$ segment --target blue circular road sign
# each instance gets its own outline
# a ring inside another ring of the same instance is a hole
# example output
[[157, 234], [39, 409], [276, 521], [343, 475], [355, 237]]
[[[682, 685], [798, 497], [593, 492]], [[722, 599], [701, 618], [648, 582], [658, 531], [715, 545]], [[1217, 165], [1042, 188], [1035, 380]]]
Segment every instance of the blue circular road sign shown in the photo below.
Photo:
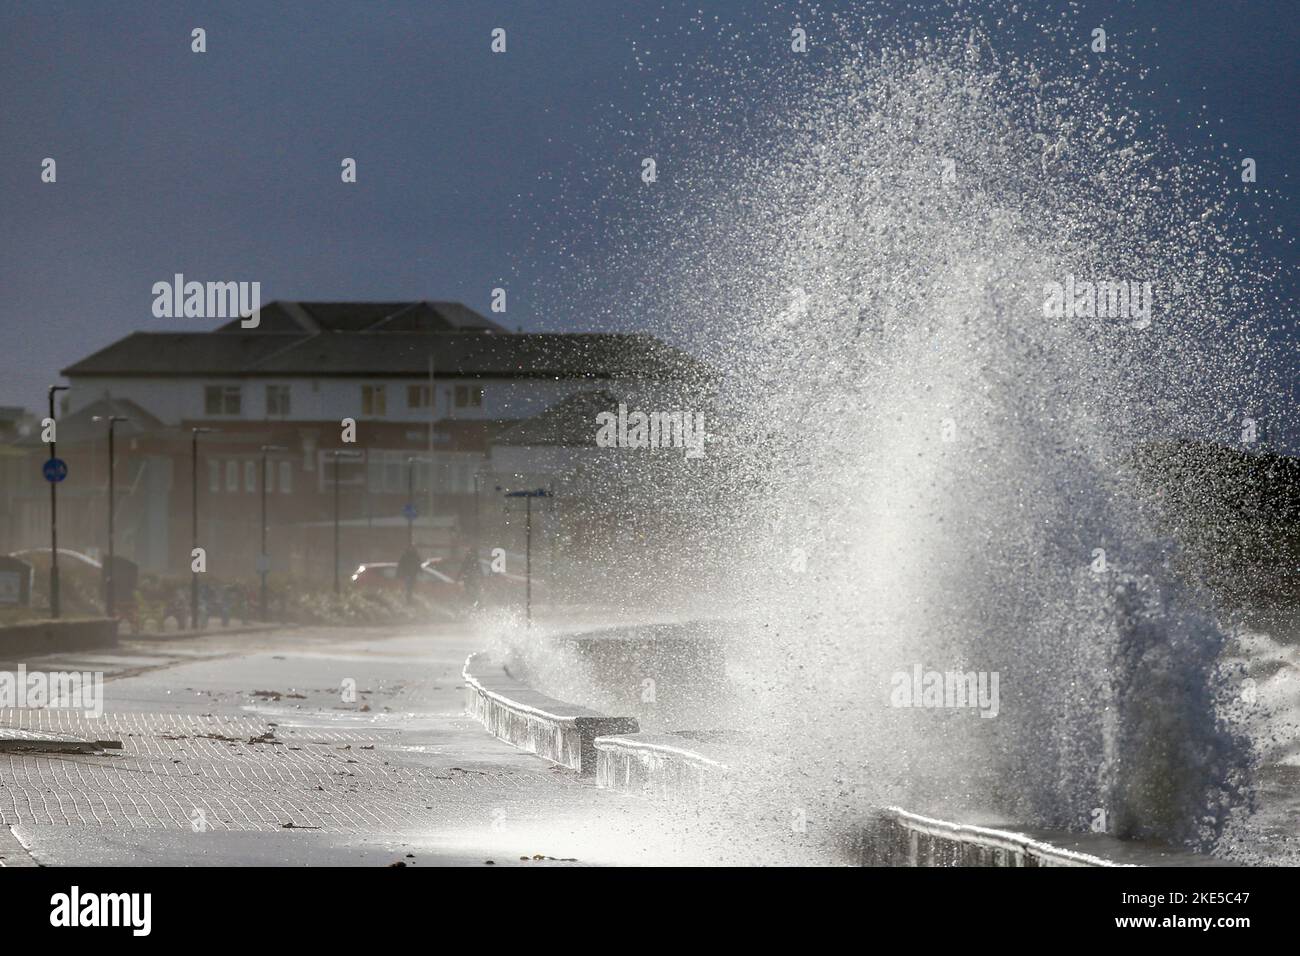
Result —
[[43, 474], [46, 481], [53, 483], [57, 483], [62, 481], [66, 478], [68, 470], [66, 462], [64, 460], [56, 458], [50, 458], [43, 463]]
[[418, 512], [415, 506], [410, 503], [408, 503], [403, 506], [402, 513], [408, 520], [413, 520], [418, 516]]

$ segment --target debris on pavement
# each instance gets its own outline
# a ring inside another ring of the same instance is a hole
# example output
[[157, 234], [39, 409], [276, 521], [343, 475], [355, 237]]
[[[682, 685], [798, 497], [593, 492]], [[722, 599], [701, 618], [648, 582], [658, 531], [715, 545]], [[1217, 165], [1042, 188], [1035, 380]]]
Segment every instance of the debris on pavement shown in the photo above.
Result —
[[107, 749], [122, 749], [122, 742], [114, 740], [102, 740], [65, 734], [13, 728], [0, 728], [0, 752], [57, 753], [61, 752], [80, 753], [91, 753]]

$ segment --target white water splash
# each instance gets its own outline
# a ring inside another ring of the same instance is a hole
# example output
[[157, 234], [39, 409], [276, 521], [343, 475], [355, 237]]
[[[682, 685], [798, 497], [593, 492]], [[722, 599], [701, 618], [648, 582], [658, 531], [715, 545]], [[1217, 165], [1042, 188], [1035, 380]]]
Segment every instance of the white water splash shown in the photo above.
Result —
[[[1253, 748], [1224, 708], [1219, 658], [1229, 634], [1153, 510], [1131, 464], [1146, 441], [1210, 437], [1270, 396], [1268, 341], [1242, 321], [1245, 306], [1267, 302], [1265, 274], [1243, 272], [1242, 239], [1225, 213], [1212, 167], [1175, 154], [1118, 89], [1059, 63], [998, 53], [995, 35], [962, 25], [949, 41], [840, 43], [835, 66], [765, 87], [761, 107], [742, 67], [710, 61], [719, 92], [705, 104], [662, 95], [695, 153], [670, 165], [659, 192], [607, 226], [618, 252], [598, 268], [632, 275], [619, 308], [659, 317], [723, 371], [736, 442], [723, 474], [728, 505], [696, 515], [717, 549], [706, 606], [718, 607], [720, 579], [743, 620], [733, 648], [741, 705], [725, 719], [760, 741], [753, 787], [777, 805], [809, 806], [822, 821], [855, 819], [872, 803], [995, 815], [1044, 826], [1086, 830], [1102, 811], [1108, 830], [1208, 849], [1246, 801]], [[1000, 716], [890, 707], [891, 675], [914, 666], [1001, 674]], [[1071, 276], [1153, 283], [1151, 323], [1044, 316], [1044, 289]]]

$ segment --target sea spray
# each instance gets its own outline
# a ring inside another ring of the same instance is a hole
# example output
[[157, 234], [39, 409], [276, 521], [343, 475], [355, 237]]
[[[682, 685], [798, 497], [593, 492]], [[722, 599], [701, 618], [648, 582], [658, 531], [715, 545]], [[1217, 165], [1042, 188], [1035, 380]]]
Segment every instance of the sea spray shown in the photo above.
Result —
[[[716, 83], [711, 98], [683, 102], [673, 86], [653, 91], [662, 115], [675, 117], [660, 141], [687, 145], [663, 177], [601, 225], [609, 255], [576, 265], [557, 253], [566, 298], [616, 302], [620, 315], [665, 317], [658, 329], [691, 344], [723, 373], [730, 441], [709, 478], [724, 485], [694, 517], [720, 572], [692, 593], [688, 574], [672, 592], [699, 594], [697, 608], [736, 614], [731, 669], [740, 704], [721, 719], [757, 738], [748, 790], [719, 817], [776, 824], [795, 806], [825, 834], [848, 832], [872, 805], [892, 804], [1078, 830], [1097, 828], [1210, 849], [1229, 815], [1245, 806], [1253, 749], [1221, 708], [1220, 652], [1231, 631], [1160, 524], [1130, 463], [1135, 450], [1160, 439], [1218, 439], [1242, 409], [1275, 400], [1268, 340], [1248, 320], [1252, 305], [1266, 301], [1267, 267], [1241, 268], [1246, 241], [1226, 212], [1213, 163], [1174, 151], [1127, 92], [1121, 59], [1081, 61], [1072, 20], [1043, 29], [1041, 49], [1001, 48], [1001, 31], [960, 12], [938, 38], [914, 39], [886, 24], [823, 23], [823, 65], [763, 68], [722, 44], [698, 70]], [[891, 708], [889, 675], [918, 665], [1001, 674], [999, 716], [971, 721], [968, 710]], [[1138, 287], [1140, 310], [1078, 307], [1044, 310], [1045, 287]], [[629, 279], [617, 296], [589, 294], [623, 274]], [[636, 502], [650, 506], [663, 489], [645, 487]], [[634, 561], [608, 571], [634, 578]]]

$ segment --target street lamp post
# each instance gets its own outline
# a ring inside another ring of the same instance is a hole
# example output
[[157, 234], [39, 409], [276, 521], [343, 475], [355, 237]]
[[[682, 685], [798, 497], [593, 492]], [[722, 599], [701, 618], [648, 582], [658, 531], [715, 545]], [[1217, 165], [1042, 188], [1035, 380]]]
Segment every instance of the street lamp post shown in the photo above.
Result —
[[543, 498], [552, 496], [544, 489], [509, 492], [504, 495], [508, 498], [524, 498], [526, 503], [526, 625], [531, 628], [531, 539], [532, 535], [531, 502], [534, 498]]
[[[57, 481], [50, 480], [51, 522], [51, 560], [49, 586], [50, 595], [51, 617], [60, 618], [60, 586], [58, 564], [57, 529]], [[69, 386], [51, 385], [48, 389], [48, 417], [51, 423], [50, 440], [48, 444], [50, 462], [56, 460], [56, 437], [54, 429], [55, 415], [55, 393], [61, 391], [68, 390]]]
[[473, 536], [475, 560], [478, 560], [478, 556], [482, 553], [482, 510], [481, 489], [482, 479], [485, 477], [481, 471], [474, 471], [474, 507]]
[[437, 417], [437, 388], [435, 378], [435, 358], [431, 351], [428, 356], [429, 416], [427, 432], [427, 455], [430, 465], [427, 506], [431, 549], [436, 533], [434, 522], [435, 500], [435, 483], [432, 465], [435, 455], [435, 432]]
[[112, 619], [115, 614], [115, 535], [114, 531], [115, 489], [115, 424], [129, 420], [123, 416], [110, 415], [108, 416], [93, 416], [93, 421], [106, 421], [108, 426], [108, 556], [105, 565], [105, 616]]
[[339, 594], [341, 590], [340, 575], [340, 526], [339, 503], [339, 458], [358, 458], [362, 457], [359, 452], [335, 450], [331, 452], [334, 461], [333, 529], [333, 563], [334, 567], [333, 582], [334, 593]]
[[213, 433], [214, 429], [206, 427], [192, 427], [191, 481], [192, 515], [191, 585], [191, 630], [197, 630], [199, 618], [199, 587], [197, 573], [193, 566], [194, 550], [199, 547], [198, 512], [198, 460], [197, 451], [199, 434]]
[[268, 460], [267, 453], [287, 450], [284, 446], [272, 445], [263, 445], [260, 449], [261, 453], [260, 514], [260, 548], [258, 562], [258, 569], [260, 577], [260, 617], [262, 621], [268, 620], [268, 603], [267, 580], [270, 564], [267, 548], [267, 470]]

